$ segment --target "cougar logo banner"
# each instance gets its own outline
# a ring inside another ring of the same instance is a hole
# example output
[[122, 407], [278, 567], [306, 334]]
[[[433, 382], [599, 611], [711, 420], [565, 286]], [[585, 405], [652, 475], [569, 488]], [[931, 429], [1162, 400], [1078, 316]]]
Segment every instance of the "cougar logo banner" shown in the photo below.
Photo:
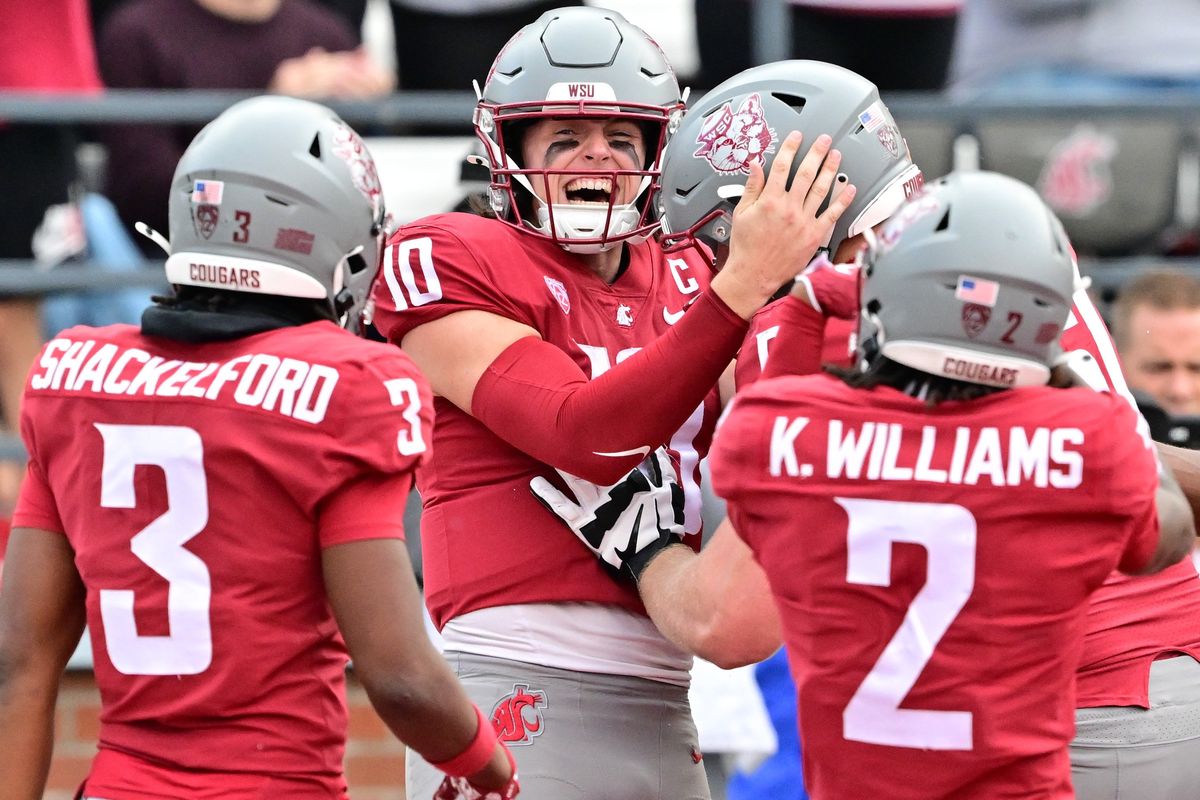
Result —
[[349, 166], [355, 187], [370, 200], [373, 209], [378, 216], [382, 203], [382, 189], [376, 166], [365, 145], [356, 133], [344, 125], [340, 125], [336, 128], [333, 138], [333, 152]]
[[193, 217], [197, 230], [204, 239], [210, 239], [219, 221], [219, 208], [215, 205], [207, 204], [203, 204], [196, 207]]
[[562, 310], [564, 314], [569, 315], [571, 308], [570, 298], [564, 285], [559, 281], [548, 276], [544, 276], [545, 283], [550, 292]]
[[730, 101], [705, 120], [697, 141], [699, 148], [693, 153], [694, 157], [706, 159], [717, 172], [724, 174], [749, 173], [750, 164], [763, 165], [767, 153], [774, 152], [777, 137], [775, 131], [766, 123], [759, 92], [747, 97], [735, 112]]
[[1038, 189], [1044, 200], [1058, 213], [1065, 216], [1086, 217], [1110, 198], [1112, 194], [1111, 164], [1119, 148], [1115, 138], [1100, 133], [1088, 125], [1081, 125], [1067, 138], [1056, 145], [1049, 155], [1038, 180]]
[[531, 691], [527, 684], [515, 684], [511, 693], [500, 699], [492, 709], [491, 720], [499, 740], [509, 746], [530, 744], [533, 738], [540, 735], [544, 729], [544, 718], [540, 710], [548, 706], [545, 692], [538, 690]]

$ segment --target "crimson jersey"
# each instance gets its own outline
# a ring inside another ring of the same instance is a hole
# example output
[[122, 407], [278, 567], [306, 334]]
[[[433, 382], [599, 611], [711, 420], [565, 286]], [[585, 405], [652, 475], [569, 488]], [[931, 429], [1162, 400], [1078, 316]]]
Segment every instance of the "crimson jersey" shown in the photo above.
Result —
[[797, 690], [806, 784], [814, 798], [1039, 798], [1072, 798], [1066, 748], [1074, 729], [1074, 671], [1082, 645], [1088, 596], [1118, 564], [1132, 570], [1145, 566], [1159, 541], [1155, 502], [1158, 463], [1148, 441], [1136, 432], [1136, 416], [1123, 398], [1082, 389], [1031, 388], [998, 393], [969, 403], [947, 402], [934, 408], [892, 389], [854, 390], [827, 374], [762, 381], [737, 397], [713, 447], [714, 488], [728, 501], [729, 517], [764, 569], [777, 602]]
[[[521, 232], [507, 224], [469, 214], [443, 214], [402, 227], [389, 242], [374, 293], [376, 326], [397, 345], [415, 327], [462, 310], [481, 310], [523, 323], [572, 357], [586, 376], [596, 377], [652, 341], [682, 317], [685, 306], [707, 287], [711, 268], [692, 250], [666, 256], [654, 241], [627, 247], [631, 263], [617, 281], [608, 286], [583, 261], [549, 240]], [[434, 458], [418, 479], [423, 502], [422, 539], [426, 602], [438, 628], [462, 613], [493, 606], [534, 602], [585, 601], [605, 603], [645, 613], [634, 588], [611, 580], [594, 556], [582, 547], [545, 548], [545, 541], [561, 541], [561, 523], [537, 503], [528, 486], [534, 476], [556, 477], [550, 467], [503, 441], [479, 421], [442, 398], [435, 398]], [[720, 404], [715, 388], [667, 444], [680, 460], [687, 501], [687, 531], [698, 534], [700, 522], [699, 460], [706, 454]], [[664, 376], [664, 391], [669, 391], [669, 376]]]
[[[1200, 583], [1193, 560], [1186, 559], [1154, 575], [1132, 578], [1115, 571], [1092, 597], [1078, 678], [1077, 707], [1118, 706], [1139, 706], [1148, 709], [1148, 685], [1150, 665], [1159, 656], [1185, 653], [1200, 661]], [[1103, 373], [1103, 382], [1132, 404], [1111, 338], [1092, 302], [1080, 292], [1061, 339], [1065, 350], [1085, 349], [1096, 358]]]
[[[103, 797], [177, 796], [195, 770], [226, 773], [215, 789], [211, 777], [199, 781], [215, 797], [329, 798], [343, 795], [342, 763], [347, 721], [344, 693], [345, 650], [324, 593], [319, 551], [329, 546], [370, 538], [403, 538], [402, 513], [415, 466], [425, 457], [432, 412], [427, 385], [409, 359], [395, 348], [358, 339], [327, 321], [220, 342], [192, 344], [143, 335], [133, 326], [68, 329], [45, 346], [26, 386], [21, 427], [30, 463], [13, 524], [66, 533], [85, 586], [96, 679], [102, 696], [100, 752], [86, 793]], [[131, 755], [185, 782], [168, 785], [121, 762]]]
[[821, 341], [808, 342], [798, 341], [784, 333], [784, 342], [778, 341], [782, 327], [777, 317], [782, 307], [780, 301], [775, 301], [760, 309], [751, 320], [744, 344], [739, 352], [736, 365], [735, 381], [739, 388], [748, 386], [758, 380], [771, 352], [778, 346], [790, 347], [795, 346], [822, 348], [821, 363], [848, 367], [852, 362], [857, 324], [857, 320], [845, 320], [831, 317], [826, 320], [824, 336]]

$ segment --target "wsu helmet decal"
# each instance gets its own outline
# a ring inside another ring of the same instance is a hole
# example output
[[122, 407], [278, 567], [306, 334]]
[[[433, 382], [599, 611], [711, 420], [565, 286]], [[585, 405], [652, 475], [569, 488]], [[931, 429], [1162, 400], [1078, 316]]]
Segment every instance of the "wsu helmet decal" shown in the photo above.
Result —
[[747, 97], [735, 112], [732, 107], [732, 102], [726, 104], [705, 120], [697, 141], [700, 147], [693, 153], [694, 157], [706, 159], [717, 172], [724, 174], [749, 173], [749, 167], [753, 162], [763, 166], [767, 153], [773, 152], [777, 136], [774, 129], [767, 124], [762, 106], [761, 95], [754, 93]]

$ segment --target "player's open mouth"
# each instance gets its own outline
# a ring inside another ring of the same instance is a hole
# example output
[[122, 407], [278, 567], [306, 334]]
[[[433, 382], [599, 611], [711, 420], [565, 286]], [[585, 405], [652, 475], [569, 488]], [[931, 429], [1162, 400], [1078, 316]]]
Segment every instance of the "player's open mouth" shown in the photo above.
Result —
[[564, 188], [568, 204], [592, 204], [607, 205], [612, 197], [612, 179], [605, 177], [580, 177], [569, 180]]

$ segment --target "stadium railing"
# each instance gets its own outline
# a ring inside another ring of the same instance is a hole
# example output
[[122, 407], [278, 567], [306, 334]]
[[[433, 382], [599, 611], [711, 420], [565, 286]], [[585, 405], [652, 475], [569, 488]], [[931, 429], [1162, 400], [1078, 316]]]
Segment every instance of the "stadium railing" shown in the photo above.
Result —
[[[1062, 215], [1102, 300], [1109, 300], [1124, 280], [1147, 265], [1164, 263], [1164, 251], [1195, 252], [1200, 238], [1200, 95], [1167, 92], [1079, 103], [1046, 98], [1002, 101], [955, 100], [943, 95], [895, 94], [884, 97], [908, 137], [913, 156], [931, 177], [955, 168], [998, 169], [1037, 185], [1049, 175], [1077, 199], [1079, 191], [1101, 186], [1108, 194]], [[111, 90], [99, 95], [39, 95], [0, 91], [0, 120], [15, 123], [88, 126], [127, 123], [203, 124], [251, 93], [219, 91], [147, 91]], [[427, 126], [459, 126], [467, 137], [474, 96], [463, 92], [401, 92], [378, 100], [329, 103], [343, 118], [369, 135], [417, 135]], [[0, 295], [42, 295], [63, 291], [163, 286], [160, 270], [113, 272], [82, 260], [42, 271], [24, 262], [0, 260]], [[0, 459], [22, 459], [24, 451], [16, 437], [0, 435]], [[1101, 146], [1083, 147], [1075, 154], [1067, 147], [1080, 130], [1099, 134]], [[1195, 257], [1172, 257], [1173, 265], [1200, 270], [1200, 260]], [[1153, 149], [1135, 146], [1147, 130], [1157, 136]], [[756, 19], [769, 21], [776, 3], [763, 3]], [[1143, 225], [1114, 238], [1113, 226]], [[780, 42], [765, 42], [761, 52], [770, 55]]]

